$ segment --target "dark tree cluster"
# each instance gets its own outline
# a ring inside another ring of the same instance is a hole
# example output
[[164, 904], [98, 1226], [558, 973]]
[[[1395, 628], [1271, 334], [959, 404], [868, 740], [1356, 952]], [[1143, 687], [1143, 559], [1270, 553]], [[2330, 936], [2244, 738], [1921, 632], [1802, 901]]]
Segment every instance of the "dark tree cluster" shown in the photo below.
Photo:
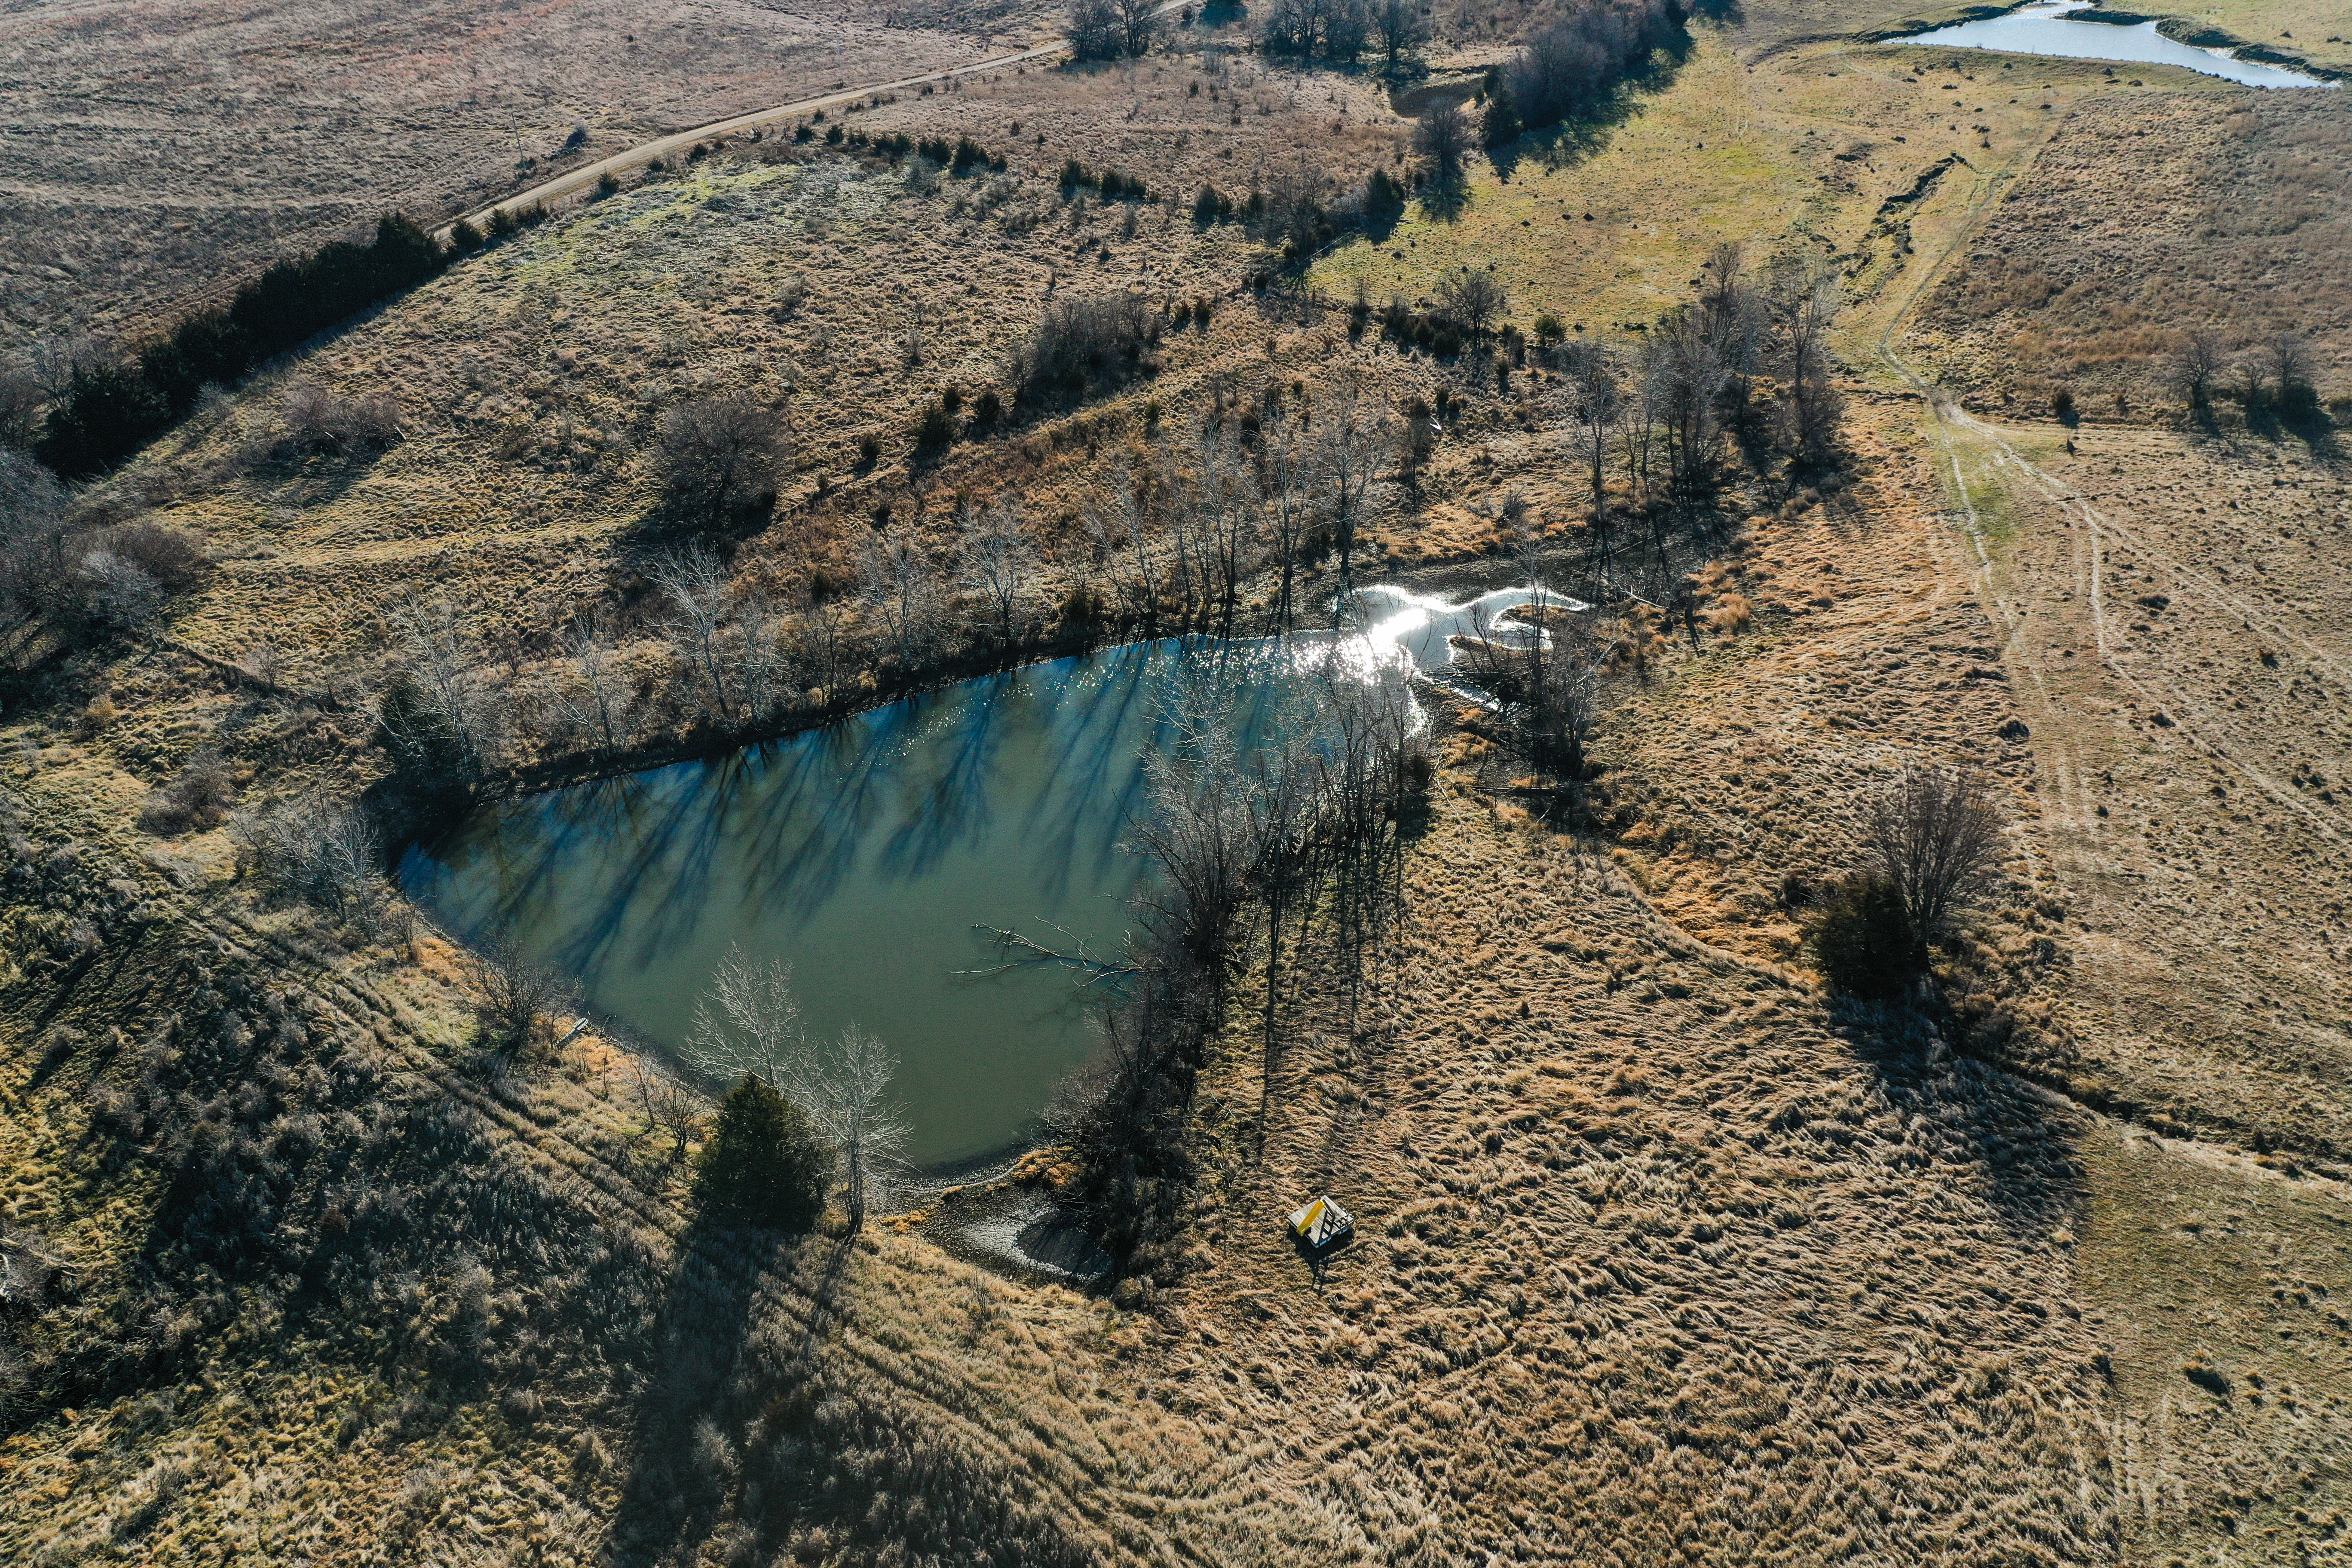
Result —
[[1655, 50], [1671, 47], [1681, 39], [1687, 13], [1680, 0], [1591, 0], [1565, 13], [1529, 38], [1517, 54], [1490, 75], [1483, 130], [1486, 146], [1504, 146], [1528, 131], [1590, 117], [1606, 104], [1623, 82], [1643, 71]]
[[100, 363], [76, 368], [63, 395], [51, 405], [35, 451], [44, 464], [68, 481], [90, 478], [115, 467], [193, 409], [205, 385], [229, 384], [337, 322], [436, 274], [454, 256], [403, 215], [382, 217], [372, 243], [333, 242], [303, 259], [279, 262], [237, 290], [227, 307], [188, 317], [128, 363]]
[[1149, 52], [1158, 33], [1160, 20], [1156, 0], [1076, 0], [1067, 15], [1072, 57], [1082, 63], [1139, 57]]
[[1276, 0], [1263, 25], [1261, 40], [1268, 54], [1318, 58], [1353, 64], [1372, 46], [1375, 33], [1375, 11], [1369, 0]]
[[1090, 170], [1076, 158], [1066, 160], [1059, 174], [1058, 187], [1066, 199], [1091, 191], [1098, 194], [1102, 199], [1143, 202], [1150, 200], [1150, 193], [1145, 180], [1113, 168]]
[[[894, 163], [914, 156], [946, 170], [955, 177], [965, 177], [982, 173], [1005, 171], [1008, 163], [1002, 154], [992, 154], [967, 137], [961, 137], [951, 144], [944, 138], [915, 138], [901, 132], [864, 142], [863, 138], [853, 138], [854, 144], [868, 145]], [[835, 127], [835, 135], [827, 140], [838, 140], [839, 127]]]
[[1147, 366], [1146, 352], [1158, 336], [1158, 321], [1137, 294], [1122, 291], [1059, 300], [1051, 306], [1013, 358], [1011, 377], [1021, 396], [1034, 401], [1063, 394], [1083, 394], [1090, 385], [1119, 383]]

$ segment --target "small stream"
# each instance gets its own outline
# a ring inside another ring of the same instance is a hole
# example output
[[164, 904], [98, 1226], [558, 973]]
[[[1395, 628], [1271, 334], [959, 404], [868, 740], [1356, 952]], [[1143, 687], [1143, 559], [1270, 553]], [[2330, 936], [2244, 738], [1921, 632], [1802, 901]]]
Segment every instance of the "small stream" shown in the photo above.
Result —
[[2095, 9], [2093, 0], [2039, 0], [2001, 16], [1968, 22], [1890, 40], [1907, 45], [1936, 46], [2128, 63], [2169, 65], [2263, 89], [2329, 88], [2336, 84], [2288, 69], [2235, 58], [2231, 51], [2196, 47], [2162, 36], [2155, 20], [2127, 25], [2074, 19], [2071, 14]]
[[727, 755], [488, 804], [403, 856], [397, 874], [407, 893], [463, 940], [500, 932], [527, 954], [578, 976], [590, 1005], [667, 1048], [688, 1038], [696, 999], [730, 945], [790, 960], [807, 1026], [828, 1035], [854, 1022], [882, 1037], [902, 1061], [895, 1087], [914, 1128], [913, 1160], [935, 1171], [983, 1163], [1022, 1143], [1058, 1084], [1094, 1050], [1093, 992], [1068, 967], [1013, 966], [976, 927], [1014, 928], [1055, 946], [1115, 959], [1148, 869], [1124, 845], [1146, 804], [1146, 759], [1177, 742], [1176, 713], [1208, 702], [1246, 746], [1313, 710], [1314, 680], [1451, 680], [1457, 637], [1517, 647], [1541, 633], [1506, 616], [1513, 605], [1585, 605], [1539, 589], [1503, 589], [1455, 603], [1381, 584], [1357, 594], [1348, 629], [1270, 640], [1187, 639], [1133, 644], [981, 678]]

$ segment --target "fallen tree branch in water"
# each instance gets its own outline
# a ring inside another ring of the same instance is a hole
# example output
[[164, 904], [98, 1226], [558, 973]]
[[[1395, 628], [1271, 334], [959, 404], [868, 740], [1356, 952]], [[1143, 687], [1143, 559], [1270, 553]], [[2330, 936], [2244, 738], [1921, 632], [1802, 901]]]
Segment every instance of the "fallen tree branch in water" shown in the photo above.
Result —
[[[988, 933], [1000, 952], [1010, 954], [1004, 962], [991, 968], [956, 972], [965, 976], [988, 977], [1043, 963], [1058, 963], [1087, 974], [1080, 988], [1114, 977], [1130, 975], [1140, 972], [1135, 964], [1108, 963], [1089, 955], [1084, 938], [1071, 938], [1075, 947], [1068, 951], [1047, 947], [1015, 931], [976, 923], [972, 929]], [[1071, 935], [1066, 930], [1055, 926], [1066, 938]]]

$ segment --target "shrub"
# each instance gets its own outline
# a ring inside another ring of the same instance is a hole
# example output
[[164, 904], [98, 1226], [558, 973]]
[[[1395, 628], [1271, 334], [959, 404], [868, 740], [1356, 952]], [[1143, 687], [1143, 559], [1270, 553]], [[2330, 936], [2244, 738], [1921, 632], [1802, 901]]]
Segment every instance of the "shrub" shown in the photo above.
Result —
[[285, 442], [292, 450], [345, 455], [386, 449], [400, 438], [401, 408], [396, 400], [381, 393], [343, 399], [310, 384], [299, 384], [289, 388], [282, 403]]
[[665, 504], [674, 517], [692, 527], [719, 528], [757, 496], [772, 495], [786, 464], [789, 445], [781, 417], [773, 412], [745, 398], [698, 399], [672, 408], [661, 419], [657, 464]]
[[1549, 312], [1538, 313], [1534, 324], [1534, 334], [1538, 345], [1549, 347], [1556, 345], [1564, 340], [1567, 331], [1559, 318]]
[[714, 1220], [751, 1227], [792, 1231], [806, 1229], [821, 1209], [831, 1160], [803, 1117], [783, 1096], [754, 1074], [746, 1074], [722, 1103], [715, 1130], [698, 1155], [695, 1194], [698, 1207]]
[[881, 453], [881, 443], [878, 436], [869, 433], [859, 437], [857, 448], [860, 462], [869, 465], [877, 462]]
[[1234, 212], [1230, 200], [1211, 184], [1203, 184], [1199, 190], [1192, 205], [1194, 223], [1204, 226], [1229, 219]]
[[595, 196], [599, 199], [609, 198], [618, 194], [622, 186], [615, 174], [609, 170], [600, 174], [595, 185]]
[[479, 248], [484, 242], [484, 235], [469, 222], [461, 218], [451, 226], [450, 249], [457, 254], [468, 254]]
[[2063, 423], [2071, 425], [2076, 422], [2079, 416], [2075, 397], [2071, 388], [2062, 386], [2053, 393], [2050, 404], [2053, 416]]
[[993, 426], [1003, 417], [1003, 400], [996, 389], [989, 388], [982, 391], [973, 401], [971, 421], [974, 426], [984, 428]]
[[1057, 301], [1048, 310], [1012, 360], [1012, 379], [1022, 395], [1035, 398], [1059, 392], [1083, 393], [1090, 384], [1119, 382], [1141, 367], [1144, 351], [1151, 337], [1151, 320], [1139, 295], [1122, 291]]
[[1863, 874], [1832, 886], [1822, 898], [1808, 925], [1807, 941], [1825, 981], [1838, 993], [1870, 999], [1885, 999], [1900, 995], [1925, 967], [1926, 949], [1906, 910], [1901, 889], [1892, 879], [1874, 872]]
[[142, 830], [163, 837], [209, 829], [225, 821], [235, 792], [232, 770], [216, 751], [197, 752], [175, 777], [152, 794], [140, 814], [139, 824]]
[[934, 401], [926, 406], [915, 430], [915, 439], [919, 447], [934, 449], [946, 447], [952, 442], [957, 433], [955, 421], [952, 415], [941, 401]]

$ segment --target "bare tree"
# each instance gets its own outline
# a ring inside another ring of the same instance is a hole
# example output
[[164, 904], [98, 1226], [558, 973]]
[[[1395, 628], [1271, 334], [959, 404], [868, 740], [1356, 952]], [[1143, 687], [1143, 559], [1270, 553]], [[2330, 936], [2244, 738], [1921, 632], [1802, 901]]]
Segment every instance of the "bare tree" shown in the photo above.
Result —
[[1010, 647], [1015, 640], [1014, 619], [1029, 593], [1033, 566], [1029, 542], [1022, 528], [1018, 500], [1008, 492], [985, 507], [974, 504], [967, 496], [961, 504], [959, 549], [967, 588], [978, 595], [993, 622], [1000, 647]]
[[1218, 607], [1222, 636], [1231, 636], [1243, 584], [1255, 563], [1259, 523], [1258, 498], [1252, 486], [1235, 439], [1229, 432], [1221, 437], [1203, 428], [1199, 434], [1199, 472], [1193, 490], [1199, 539], [1205, 547], [1203, 557], [1210, 594]]
[[794, 657], [808, 683], [829, 698], [835, 692], [848, 660], [846, 611], [840, 597], [817, 593], [812, 585], [801, 590], [793, 624]]
[[1606, 582], [1608, 522], [1605, 468], [1622, 400], [1616, 357], [1598, 337], [1564, 345], [1559, 355], [1569, 389], [1574, 418], [1573, 434], [1579, 458], [1589, 471], [1591, 514], [1601, 580]]
[[727, 572], [716, 554], [697, 543], [663, 555], [654, 562], [647, 575], [669, 610], [668, 634], [707, 711], [723, 722], [733, 718], [721, 632], [727, 609]]
[[1259, 489], [1264, 498], [1264, 519], [1275, 553], [1279, 575], [1274, 607], [1276, 633], [1287, 635], [1295, 622], [1295, 583], [1297, 567], [1321, 510], [1314, 451], [1302, 420], [1285, 405], [1278, 408], [1263, 431], [1258, 459]]
[[867, 533], [859, 549], [860, 595], [878, 616], [903, 667], [911, 669], [919, 666], [931, 640], [939, 611], [937, 577], [929, 557], [908, 539], [887, 537], [877, 531]]
[[1097, 553], [1107, 563], [1123, 554], [1132, 566], [1131, 574], [1113, 574], [1132, 617], [1142, 622], [1147, 637], [1156, 635], [1163, 585], [1160, 544], [1152, 538], [1138, 500], [1133, 474], [1121, 468], [1109, 498], [1097, 497], [1087, 511], [1089, 530]]
[[1788, 274], [1777, 302], [1775, 340], [1782, 445], [1803, 463], [1821, 463], [1835, 450], [1843, 416], [1843, 402], [1832, 382], [1829, 333], [1842, 301], [1841, 286], [1833, 268], [1822, 266]]
[[1675, 492], [1685, 498], [1696, 494], [1706, 480], [1716, 455], [1720, 430], [1718, 408], [1727, 373], [1702, 322], [1685, 306], [1666, 312], [1646, 342], [1645, 392], [1659, 413]]
[[630, 1057], [633, 1078], [646, 1122], [646, 1136], [667, 1129], [674, 1140], [668, 1158], [672, 1163], [684, 1155], [701, 1128], [704, 1103], [685, 1086], [638, 1056]]
[[47, 397], [31, 368], [13, 363], [0, 363], [0, 447], [29, 447], [39, 434], [41, 412]]
[[46, 613], [70, 572], [67, 523], [68, 498], [48, 470], [22, 452], [0, 449], [0, 604], [21, 622]]
[[754, 958], [731, 944], [694, 1007], [692, 1029], [681, 1053], [697, 1072], [714, 1083], [730, 1086], [750, 1073], [780, 1089], [788, 1087], [809, 1044], [793, 984], [792, 965], [781, 957]]
[[1160, 20], [1158, 0], [1115, 0], [1119, 27], [1120, 41], [1125, 53], [1131, 57], [1141, 57], [1149, 53], [1160, 29]]
[[407, 767], [425, 774], [463, 779], [478, 776], [487, 766], [502, 733], [504, 708], [480, 678], [474, 635], [447, 597], [437, 595], [395, 604], [383, 616], [392, 647], [390, 675], [373, 702], [373, 713], [393, 752]]
[[1080, 61], [1115, 59], [1124, 51], [1125, 30], [1118, 0], [1074, 0], [1068, 10], [1067, 26], [1073, 58]]
[[1403, 73], [1410, 56], [1426, 38], [1426, 28], [1420, 7], [1412, 0], [1377, 0], [1372, 12], [1372, 29], [1382, 60], [1384, 73], [1393, 78]]
[[2268, 337], [2256, 351], [2267, 370], [2273, 401], [2282, 410], [2304, 407], [2314, 400], [2313, 357], [2308, 340], [2299, 331], [2284, 331]]
[[499, 933], [466, 953], [461, 963], [473, 994], [473, 1010], [480, 1042], [501, 1068], [554, 1044], [552, 1012], [567, 1005], [574, 993], [571, 981], [554, 967], [532, 960], [508, 933]]
[[835, 1149], [845, 1184], [849, 1230], [855, 1235], [865, 1222], [870, 1189], [886, 1183], [902, 1160], [912, 1131], [887, 1095], [898, 1062], [879, 1039], [852, 1024], [832, 1041], [812, 1045], [794, 1058], [784, 1089]]
[[1458, 103], [1444, 99], [1431, 103], [1419, 117], [1414, 132], [1415, 150], [1430, 160], [1435, 177], [1443, 183], [1459, 178], [1475, 135], [1470, 119]]
[[1906, 914], [1922, 940], [1933, 941], [1944, 934], [1956, 912], [1984, 897], [1995, 884], [2002, 831], [2000, 816], [1972, 774], [1910, 766], [1870, 800], [1863, 846], [1868, 861], [1898, 888]]
[[788, 460], [789, 444], [781, 416], [746, 398], [700, 399], [674, 407], [664, 416], [659, 427], [658, 471], [665, 500], [679, 521], [705, 529], [721, 527], [738, 510], [763, 493], [772, 494]]
[[621, 727], [626, 724], [630, 696], [614, 666], [614, 650], [607, 617], [601, 609], [591, 613], [562, 634], [559, 643], [571, 662], [570, 679], [558, 689], [557, 701], [560, 710], [576, 729], [596, 736], [607, 752], [619, 749]]
[[2192, 411], [2209, 409], [2213, 390], [2228, 371], [2232, 352], [2227, 337], [2212, 329], [2201, 327], [2192, 330], [2164, 367], [2167, 381], [2182, 395]]
[[1496, 319], [1510, 309], [1507, 291], [1491, 271], [1465, 265], [1444, 274], [1435, 286], [1434, 296], [1439, 311], [1475, 336], [1484, 336]]
[[756, 588], [737, 595], [733, 605], [739, 706], [746, 721], [757, 721], [775, 714], [782, 706], [789, 688], [790, 663], [782, 640], [782, 618], [766, 593]]
[[313, 792], [232, 815], [229, 829], [240, 875], [250, 878], [268, 894], [299, 900], [338, 917], [371, 936], [383, 934], [392, 923], [394, 904], [383, 874], [384, 848], [373, 827], [353, 805]]
[[1371, 493], [1382, 450], [1395, 439], [1391, 421], [1383, 416], [1376, 419], [1364, 408], [1359, 382], [1348, 376], [1324, 403], [1315, 424], [1321, 433], [1319, 459], [1339, 563], [1339, 596], [1334, 614], [1341, 612], [1352, 590], [1353, 562], [1360, 531], [1372, 517]]

